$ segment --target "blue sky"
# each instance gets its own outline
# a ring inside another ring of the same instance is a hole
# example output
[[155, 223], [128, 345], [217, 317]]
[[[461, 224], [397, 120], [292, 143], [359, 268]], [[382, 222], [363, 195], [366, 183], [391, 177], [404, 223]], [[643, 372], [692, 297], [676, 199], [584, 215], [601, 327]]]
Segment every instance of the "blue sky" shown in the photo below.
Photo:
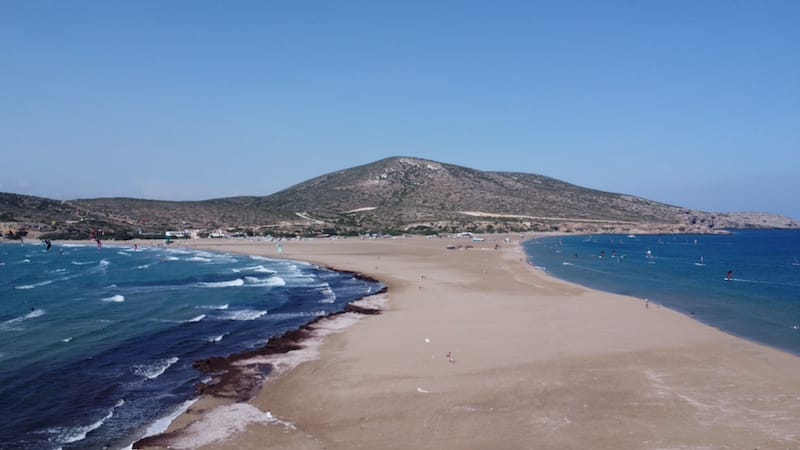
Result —
[[117, 196], [177, 200], [194, 200], [240, 195], [266, 195], [315, 176], [396, 155], [415, 156], [479, 169], [538, 173], [591, 188], [636, 195], [676, 205], [712, 211], [764, 211], [800, 217], [800, 25], [800, 1], [546, 1], [245, 2], [159, 1], [107, 2], [25, 0], [0, 2], [0, 190], [62, 199]]

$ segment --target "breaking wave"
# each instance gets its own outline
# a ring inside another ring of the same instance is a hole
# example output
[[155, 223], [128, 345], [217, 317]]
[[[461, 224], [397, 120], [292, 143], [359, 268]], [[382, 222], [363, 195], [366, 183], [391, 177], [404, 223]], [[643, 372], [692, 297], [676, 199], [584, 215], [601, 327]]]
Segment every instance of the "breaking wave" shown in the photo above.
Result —
[[21, 330], [15, 326], [27, 320], [39, 317], [45, 314], [47, 312], [42, 309], [35, 309], [27, 314], [8, 320], [4, 322], [0, 323], [0, 330], [6, 330], [4, 331], [15, 330]]
[[169, 358], [157, 360], [147, 364], [143, 364], [134, 366], [134, 373], [147, 379], [153, 379], [157, 378], [165, 372], [170, 367], [180, 360], [176, 357]]
[[244, 277], [244, 279], [249, 286], [258, 287], [267, 287], [272, 286], [277, 287], [286, 286], [286, 281], [282, 278], [278, 276], [273, 276], [266, 278], [260, 278], [248, 276]]
[[243, 286], [245, 283], [244, 279], [238, 278], [236, 279], [227, 281], [215, 282], [201, 282], [197, 285], [201, 287], [212, 288], [217, 288], [230, 287]]
[[255, 320], [267, 314], [267, 310], [241, 310], [237, 311], [232, 311], [228, 312], [222, 316], [223, 319], [230, 320], [244, 321]]
[[38, 287], [47, 285], [52, 283], [57, 280], [48, 280], [44, 281], [28, 285], [26, 285], [16, 286], [15, 289], [23, 290], [32, 289]]

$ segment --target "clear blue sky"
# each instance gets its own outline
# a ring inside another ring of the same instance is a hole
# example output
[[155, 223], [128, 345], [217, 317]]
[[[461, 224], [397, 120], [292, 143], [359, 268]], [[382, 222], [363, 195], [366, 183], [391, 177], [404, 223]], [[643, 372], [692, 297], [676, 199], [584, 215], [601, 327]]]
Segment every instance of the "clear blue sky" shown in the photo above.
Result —
[[0, 190], [62, 199], [115, 196], [178, 200], [269, 194], [312, 177], [395, 155], [416, 156], [479, 169], [538, 173], [591, 188], [636, 195], [672, 204], [711, 211], [764, 211], [800, 217], [800, 1], [486, 1], [311, 2], [307, 1], [8, 1], [0, 2]]

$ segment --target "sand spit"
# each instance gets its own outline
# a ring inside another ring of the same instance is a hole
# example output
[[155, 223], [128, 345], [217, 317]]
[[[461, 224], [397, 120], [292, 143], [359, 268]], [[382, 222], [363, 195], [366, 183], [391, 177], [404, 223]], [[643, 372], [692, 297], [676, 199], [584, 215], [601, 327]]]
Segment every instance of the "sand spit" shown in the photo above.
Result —
[[[284, 242], [282, 257], [355, 271], [387, 283], [389, 308], [381, 314], [358, 321], [341, 333], [329, 333], [305, 348], [309, 355], [282, 367], [246, 402], [206, 395], [169, 428], [185, 433], [184, 441], [157, 442], [177, 448], [242, 449], [526, 449], [637, 449], [800, 448], [800, 358], [719, 332], [679, 313], [631, 298], [593, 291], [553, 279], [527, 263], [519, 245], [491, 235], [483, 242], [446, 239], [313, 240]], [[228, 240], [180, 243], [212, 250], [278, 257], [274, 243]], [[198, 431], [218, 428], [230, 430], [214, 440], [197, 440]], [[246, 416], [241, 427], [226, 426], [229, 414]], [[281, 367], [264, 354], [249, 362]]]

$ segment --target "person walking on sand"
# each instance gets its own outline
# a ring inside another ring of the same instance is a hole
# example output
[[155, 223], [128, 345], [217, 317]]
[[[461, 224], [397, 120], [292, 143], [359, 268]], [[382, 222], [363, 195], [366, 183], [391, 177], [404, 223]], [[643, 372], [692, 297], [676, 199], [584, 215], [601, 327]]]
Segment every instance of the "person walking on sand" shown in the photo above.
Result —
[[449, 362], [453, 364], [456, 362], [454, 357], [451, 352], [448, 352], [446, 356], [447, 356]]

